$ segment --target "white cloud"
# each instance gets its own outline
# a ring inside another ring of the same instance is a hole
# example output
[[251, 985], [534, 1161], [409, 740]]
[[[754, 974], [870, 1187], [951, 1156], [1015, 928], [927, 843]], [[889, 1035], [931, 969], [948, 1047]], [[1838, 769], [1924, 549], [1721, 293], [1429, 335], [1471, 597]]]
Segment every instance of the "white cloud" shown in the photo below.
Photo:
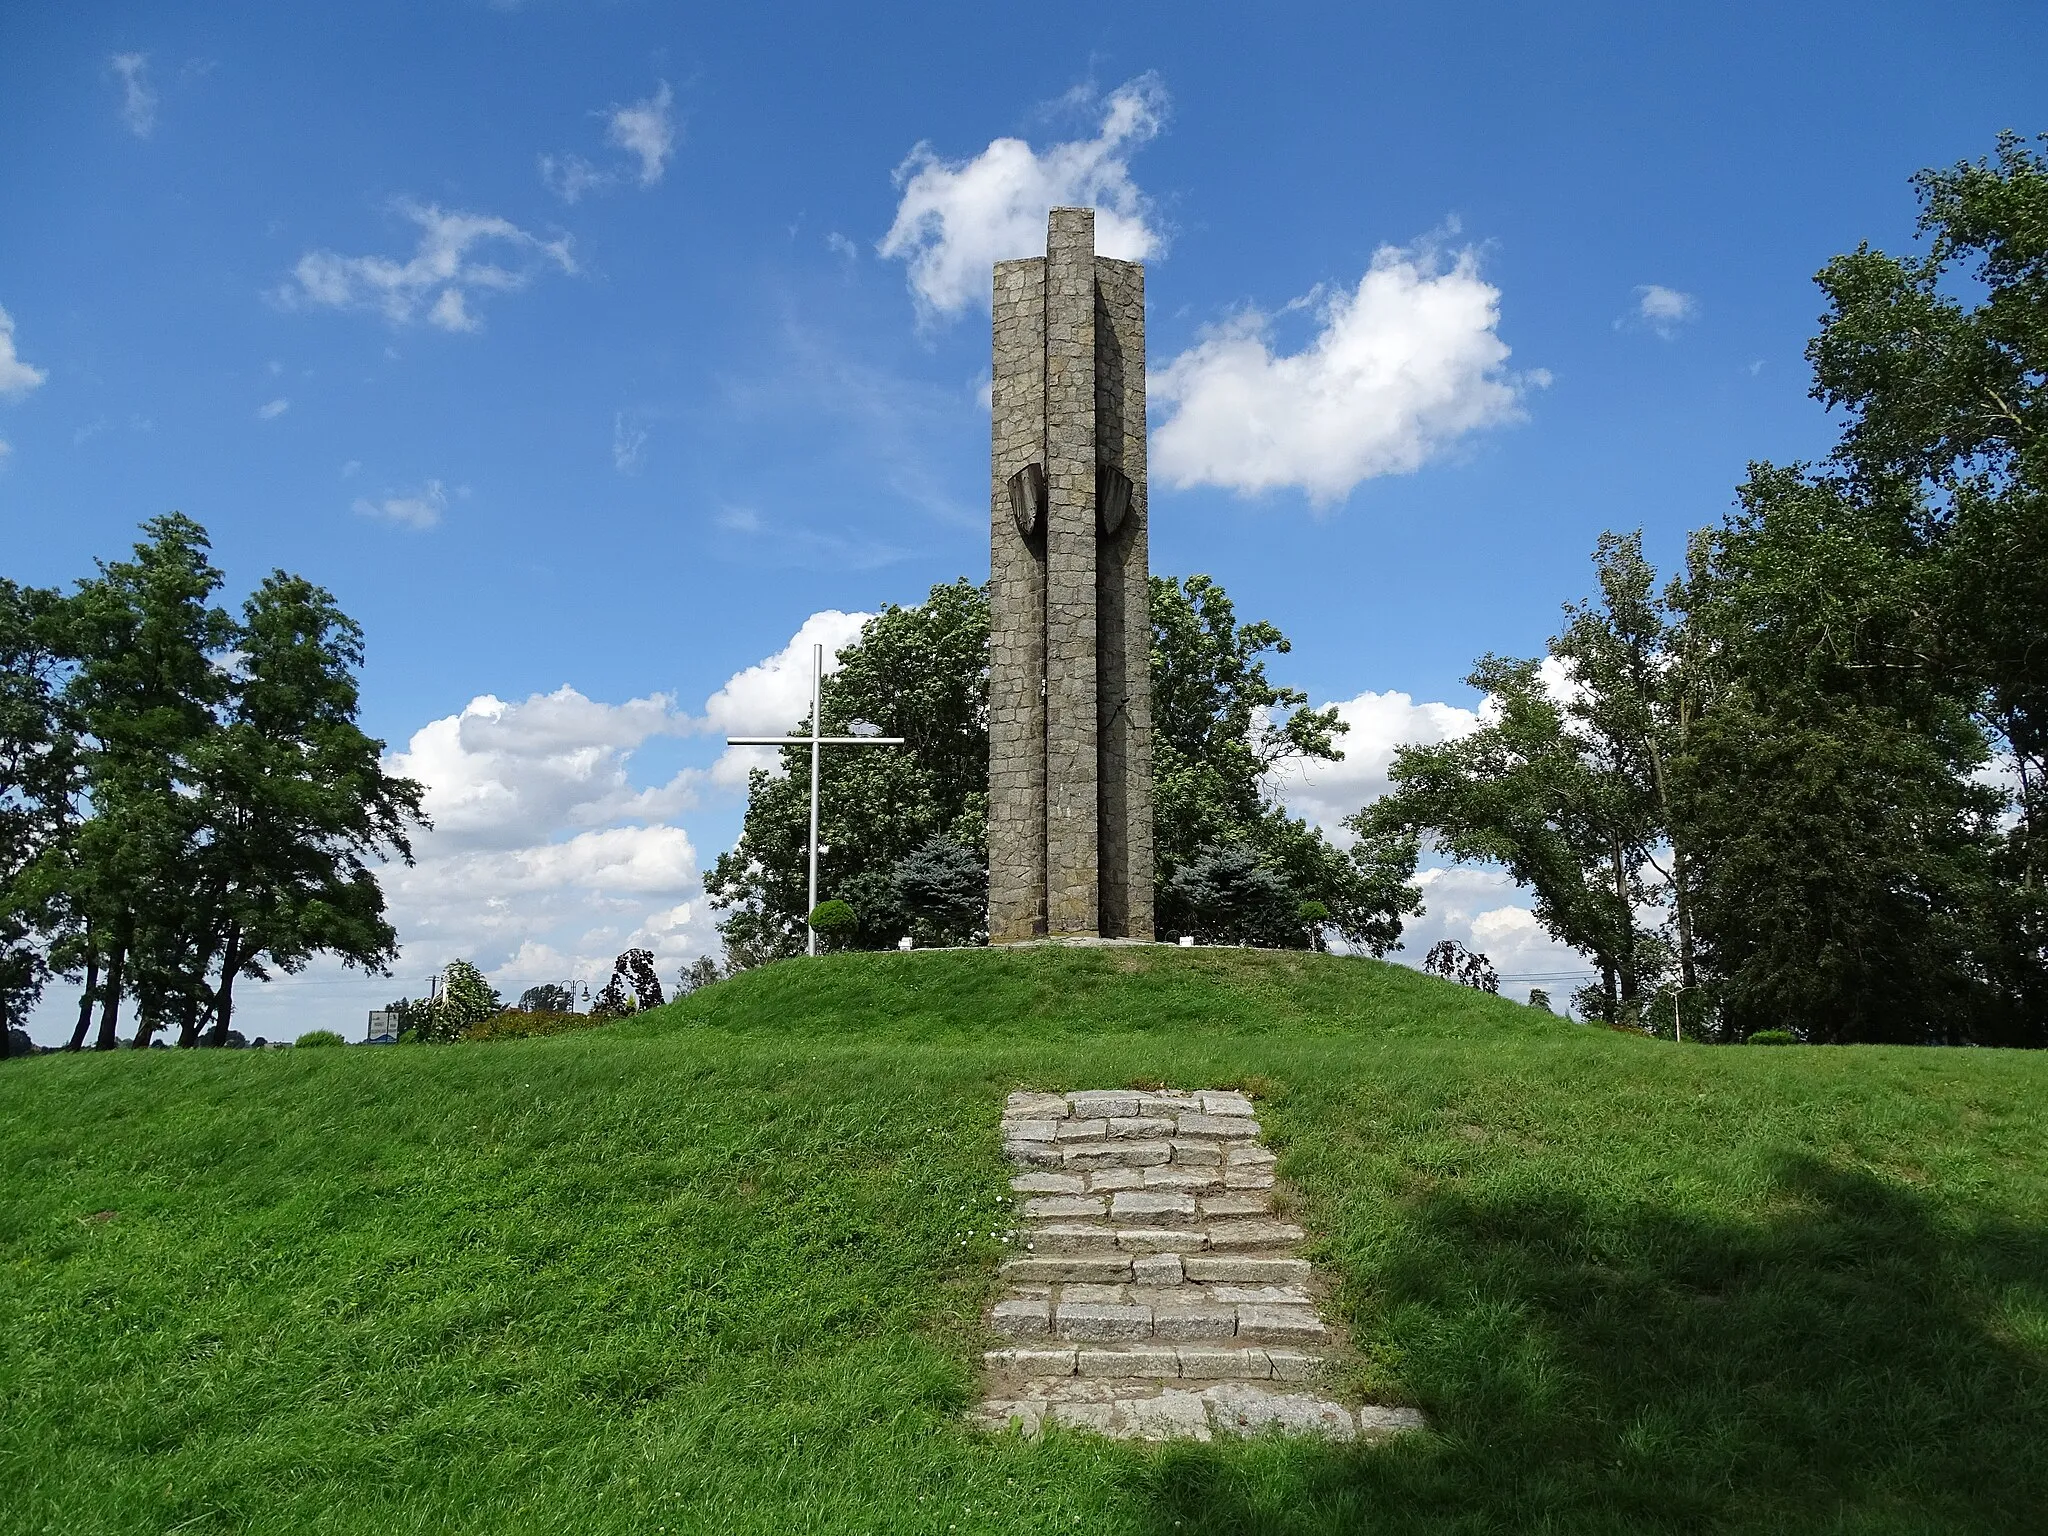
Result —
[[14, 321], [4, 308], [0, 306], [0, 397], [20, 398], [42, 385], [47, 377], [46, 371], [28, 364], [17, 355], [14, 337]]
[[826, 238], [827, 249], [849, 263], [858, 262], [859, 252], [853, 241], [838, 231], [831, 231]]
[[[647, 99], [606, 110], [606, 140], [637, 165], [628, 168], [640, 187], [651, 187], [662, 181], [678, 135], [672, 111], [673, 93], [667, 81], [660, 81], [656, 93]], [[537, 161], [542, 184], [566, 203], [574, 204], [590, 193], [608, 191], [621, 183], [627, 173], [598, 166], [578, 154], [567, 153], [560, 155], [542, 154]]]
[[290, 308], [299, 305], [373, 309], [394, 324], [408, 324], [423, 314], [429, 323], [454, 333], [480, 329], [467, 304], [472, 296], [525, 289], [537, 273], [551, 268], [568, 274], [577, 271], [568, 237], [546, 241], [497, 216], [452, 211], [401, 199], [395, 211], [421, 228], [420, 240], [413, 256], [403, 261], [377, 256], [343, 256], [323, 249], [302, 256], [277, 298]]
[[159, 98], [149, 79], [146, 54], [132, 52], [114, 55], [110, 60], [110, 66], [122, 82], [123, 94], [121, 113], [124, 123], [137, 138], [148, 138], [154, 129]]
[[640, 161], [638, 180], [642, 186], [653, 186], [662, 179], [666, 164], [675, 147], [676, 131], [671, 109], [672, 93], [668, 82], [660, 81], [656, 94], [645, 100], [614, 109], [607, 127], [607, 141]]
[[1043, 253], [1047, 213], [1053, 206], [1094, 206], [1097, 250], [1105, 256], [1139, 261], [1156, 255], [1164, 245], [1150, 205], [1129, 175], [1128, 156], [1161, 131], [1168, 99], [1162, 85], [1150, 75], [1125, 84], [1108, 97], [1093, 138], [1056, 144], [1039, 153], [1021, 138], [998, 138], [970, 161], [944, 161], [925, 142], [915, 146], [894, 174], [902, 193], [893, 224], [876, 249], [885, 258], [903, 258], [921, 317], [956, 315], [973, 303], [987, 304], [993, 262]]
[[267, 421], [272, 420], [286, 413], [291, 406], [287, 398], [276, 398], [258, 408], [256, 414], [259, 419]]
[[425, 806], [440, 844], [470, 848], [513, 848], [530, 841], [536, 829], [593, 828], [625, 817], [662, 818], [694, 803], [690, 779], [681, 775], [660, 789], [635, 790], [628, 781], [627, 762], [633, 752], [656, 737], [682, 735], [693, 727], [665, 695], [652, 695], [615, 706], [593, 701], [568, 686], [511, 705], [487, 694], [474, 699], [458, 714], [432, 722], [414, 734], [405, 752], [393, 756], [393, 770], [429, 785]]
[[3, 466], [14, 451], [12, 445], [5, 438], [0, 438], [0, 466]]
[[1550, 994], [1555, 1010], [1562, 1012], [1570, 993], [1591, 977], [1592, 965], [1585, 956], [1553, 939], [1533, 915], [1528, 892], [1520, 888], [1501, 870], [1464, 865], [1420, 870], [1416, 878], [1424, 897], [1425, 913], [1406, 924], [1399, 959], [1418, 968], [1434, 942], [1449, 937], [1485, 955], [1503, 977], [1548, 977], [1553, 979], [1503, 981], [1501, 994], [1525, 1001], [1531, 987], [1541, 987]]
[[416, 530], [425, 530], [438, 525], [448, 504], [448, 492], [443, 482], [433, 478], [416, 491], [388, 494], [381, 499], [357, 498], [353, 503], [353, 510], [359, 515], [380, 519]]
[[613, 173], [601, 170], [579, 155], [569, 154], [558, 156], [543, 154], [538, 159], [539, 173], [544, 185], [565, 203], [574, 204], [590, 192], [602, 190], [616, 184], [617, 178]]
[[648, 437], [647, 430], [623, 411], [615, 414], [612, 452], [616, 468], [623, 473], [630, 473], [639, 467]]
[[1629, 319], [1632, 323], [1649, 329], [1664, 340], [1674, 339], [1680, 327], [1698, 317], [1698, 302], [1693, 295], [1658, 284], [1649, 284], [1636, 287], [1636, 307]]
[[1395, 749], [1401, 745], [1439, 743], [1466, 735], [1479, 727], [1481, 717], [1472, 711], [1439, 702], [1416, 703], [1409, 694], [1391, 690], [1383, 693], [1367, 691], [1336, 705], [1339, 716], [1351, 729], [1337, 739], [1345, 755], [1340, 762], [1305, 765], [1297, 761], [1284, 765], [1273, 785], [1293, 813], [1341, 838], [1340, 821], [1390, 791], [1388, 772]]
[[1497, 334], [1500, 292], [1480, 277], [1477, 253], [1468, 247], [1446, 266], [1428, 245], [1410, 249], [1382, 247], [1356, 289], [1331, 295], [1321, 303], [1322, 328], [1302, 352], [1277, 356], [1270, 343], [1270, 317], [1253, 310], [1224, 325], [1149, 376], [1150, 397], [1171, 413], [1153, 435], [1153, 469], [1174, 486], [1216, 485], [1249, 494], [1290, 486], [1302, 488], [1318, 506], [1336, 502], [1367, 478], [1414, 471], [1470, 433], [1523, 420], [1520, 400], [1528, 388], [1548, 384], [1541, 370], [1518, 376], [1503, 369], [1511, 351]]
[[[791, 733], [809, 713], [813, 645], [824, 646], [824, 670], [828, 675], [838, 669], [837, 652], [858, 638], [861, 629], [873, 614], [828, 610], [810, 616], [781, 651], [734, 675], [707, 700], [699, 729], [720, 735], [773, 735]], [[713, 781], [726, 787], [743, 787], [752, 767], [774, 768], [780, 761], [774, 748], [728, 747], [710, 771]]]

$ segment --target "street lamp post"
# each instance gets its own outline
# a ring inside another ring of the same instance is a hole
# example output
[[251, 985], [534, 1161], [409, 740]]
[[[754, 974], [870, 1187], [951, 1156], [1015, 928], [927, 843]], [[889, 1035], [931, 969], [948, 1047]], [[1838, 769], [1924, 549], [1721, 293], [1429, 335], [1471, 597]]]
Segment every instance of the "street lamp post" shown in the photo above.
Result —
[[810, 746], [809, 853], [809, 905], [807, 910], [808, 954], [817, 954], [817, 931], [809, 926], [809, 914], [818, 906], [820, 771], [821, 749], [826, 746], [879, 746], [904, 744], [904, 738], [887, 738], [874, 733], [876, 728], [861, 720], [850, 723], [856, 734], [845, 736], [821, 735], [822, 644], [814, 644], [809, 736], [728, 737], [728, 746]]

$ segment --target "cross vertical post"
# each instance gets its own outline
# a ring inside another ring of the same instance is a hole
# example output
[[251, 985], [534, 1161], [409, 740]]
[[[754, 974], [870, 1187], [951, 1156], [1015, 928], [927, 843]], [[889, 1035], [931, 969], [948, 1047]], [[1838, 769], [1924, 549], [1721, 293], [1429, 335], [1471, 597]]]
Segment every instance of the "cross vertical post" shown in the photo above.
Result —
[[814, 644], [810, 718], [811, 728], [810, 739], [809, 857], [808, 903], [807, 907], [808, 955], [815, 957], [817, 950], [817, 932], [809, 926], [808, 915], [818, 906], [819, 828], [820, 795], [822, 644]]
[[763, 737], [727, 737], [727, 746], [808, 746], [810, 750], [810, 789], [809, 802], [807, 944], [807, 953], [814, 958], [818, 951], [818, 934], [809, 919], [818, 906], [821, 749], [825, 746], [879, 746], [904, 744], [906, 739], [883, 737], [875, 733], [877, 728], [862, 720], [849, 723], [855, 734], [847, 736], [825, 736], [822, 732], [822, 644], [814, 644], [809, 735], [805, 736]]

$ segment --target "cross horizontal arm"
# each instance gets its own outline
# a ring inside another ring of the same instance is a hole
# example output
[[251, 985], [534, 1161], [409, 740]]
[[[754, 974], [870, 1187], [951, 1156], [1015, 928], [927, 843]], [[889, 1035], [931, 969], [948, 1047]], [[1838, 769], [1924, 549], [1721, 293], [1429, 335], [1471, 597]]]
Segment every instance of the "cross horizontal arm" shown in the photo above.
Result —
[[906, 738], [836, 736], [792, 737], [727, 737], [728, 746], [749, 745], [776, 745], [807, 746], [815, 741], [821, 745], [905, 745]]

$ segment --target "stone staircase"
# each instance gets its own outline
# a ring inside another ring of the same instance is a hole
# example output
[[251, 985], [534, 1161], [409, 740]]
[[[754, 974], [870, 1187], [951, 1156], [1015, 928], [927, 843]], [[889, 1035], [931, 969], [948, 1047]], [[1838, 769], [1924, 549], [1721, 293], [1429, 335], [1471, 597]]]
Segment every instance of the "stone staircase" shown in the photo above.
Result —
[[1252, 1432], [1272, 1426], [1340, 1439], [1375, 1438], [1424, 1423], [1415, 1409], [1346, 1406], [1323, 1383], [1335, 1343], [1318, 1309], [1318, 1280], [1293, 1250], [1305, 1233], [1273, 1212], [1274, 1156], [1262, 1143], [1252, 1103], [1239, 1092], [1103, 1091], [1058, 1094], [1021, 1092], [1009, 1095], [1003, 1121], [1005, 1154], [1019, 1170], [1010, 1181], [1022, 1204], [1018, 1233], [1025, 1252], [1002, 1265], [1008, 1293], [988, 1313], [988, 1326], [1007, 1343], [985, 1353], [985, 1391], [978, 1422], [1035, 1435], [1047, 1420], [1125, 1438], [1207, 1440], [1216, 1432]]

